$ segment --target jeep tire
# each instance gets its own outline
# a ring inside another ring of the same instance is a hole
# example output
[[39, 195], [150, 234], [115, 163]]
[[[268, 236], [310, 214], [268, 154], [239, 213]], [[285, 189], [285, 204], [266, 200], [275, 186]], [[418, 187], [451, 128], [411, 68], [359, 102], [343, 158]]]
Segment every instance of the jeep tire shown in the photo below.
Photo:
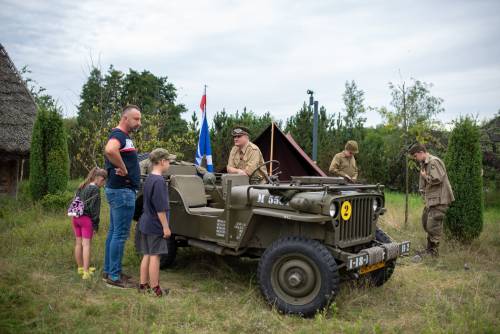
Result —
[[278, 311], [288, 314], [296, 314], [304, 316], [312, 316], [318, 311], [328, 306], [337, 294], [339, 286], [339, 275], [337, 265], [332, 255], [325, 246], [318, 241], [299, 237], [286, 237], [275, 241], [263, 254], [259, 262], [257, 274], [262, 294], [269, 304], [276, 307]]
[[166, 269], [172, 266], [175, 260], [177, 251], [177, 246], [175, 238], [174, 234], [173, 236], [172, 234], [170, 238], [166, 240], [167, 244], [168, 252], [167, 254], [162, 254], [160, 257], [160, 269]]
[[[396, 265], [396, 260], [395, 259], [386, 262], [384, 267], [368, 274], [367, 273], [367, 278], [370, 284], [374, 286], [381, 286], [389, 280], [393, 273]], [[376, 233], [376, 241], [383, 243], [391, 243], [392, 239], [381, 229], [377, 228]]]

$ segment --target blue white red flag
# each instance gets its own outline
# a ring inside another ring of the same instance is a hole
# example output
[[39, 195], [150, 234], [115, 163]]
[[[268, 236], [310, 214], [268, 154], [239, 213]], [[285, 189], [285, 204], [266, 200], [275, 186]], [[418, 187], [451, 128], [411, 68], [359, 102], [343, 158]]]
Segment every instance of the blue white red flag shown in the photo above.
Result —
[[206, 169], [210, 172], [213, 172], [213, 167], [211, 147], [209, 130], [208, 123], [206, 115], [206, 86], [200, 103], [200, 107], [202, 111], [202, 119], [200, 131], [199, 136], [199, 140], [195, 160], [195, 165], [200, 166], [203, 158], [205, 155], [207, 165]]

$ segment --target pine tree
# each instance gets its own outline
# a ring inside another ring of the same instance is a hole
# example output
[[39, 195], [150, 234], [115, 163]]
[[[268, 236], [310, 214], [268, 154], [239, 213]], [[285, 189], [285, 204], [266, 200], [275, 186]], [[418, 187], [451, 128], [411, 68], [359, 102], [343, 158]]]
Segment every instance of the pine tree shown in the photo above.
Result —
[[47, 192], [50, 194], [54, 194], [62, 192], [66, 189], [69, 178], [69, 163], [67, 139], [62, 118], [58, 111], [55, 109], [51, 109], [48, 114], [46, 131], [47, 141]]
[[69, 164], [67, 140], [61, 115], [60, 110], [53, 99], [49, 95], [36, 96], [38, 111], [33, 130], [30, 159], [30, 192], [34, 200], [38, 200], [48, 193], [55, 194], [65, 190], [69, 177]]
[[29, 186], [30, 192], [33, 199], [38, 200], [42, 198], [47, 192], [46, 158], [45, 156], [44, 141], [44, 126], [47, 122], [47, 112], [44, 108], [40, 108], [37, 113], [32, 132], [32, 141], [30, 151], [30, 163]]
[[471, 118], [467, 117], [459, 120], [456, 124], [451, 134], [448, 150], [445, 158], [449, 179], [451, 183], [455, 197], [455, 201], [451, 205], [447, 212], [445, 220], [445, 227], [452, 237], [467, 243], [480, 235], [483, 225], [483, 209], [484, 211], [482, 184], [482, 154], [480, 146], [480, 132], [479, 128]]

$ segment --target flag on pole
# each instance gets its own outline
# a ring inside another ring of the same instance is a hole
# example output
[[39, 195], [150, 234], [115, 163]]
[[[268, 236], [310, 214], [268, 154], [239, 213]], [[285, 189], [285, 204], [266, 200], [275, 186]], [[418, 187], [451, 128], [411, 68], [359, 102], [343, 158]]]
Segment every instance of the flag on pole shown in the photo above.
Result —
[[201, 100], [200, 104], [200, 108], [202, 111], [202, 119], [200, 131], [199, 136], [199, 140], [195, 160], [195, 165], [200, 166], [203, 158], [205, 155], [207, 165], [207, 169], [209, 172], [213, 172], [213, 168], [211, 147], [208, 123], [206, 115], [206, 87], [205, 85], [204, 93]]

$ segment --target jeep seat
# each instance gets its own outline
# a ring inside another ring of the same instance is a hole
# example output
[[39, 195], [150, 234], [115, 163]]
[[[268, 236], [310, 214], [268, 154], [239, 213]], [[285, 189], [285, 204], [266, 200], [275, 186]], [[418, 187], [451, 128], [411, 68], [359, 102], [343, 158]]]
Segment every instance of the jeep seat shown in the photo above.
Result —
[[203, 182], [201, 178], [195, 175], [172, 175], [170, 181], [171, 186], [178, 191], [183, 202], [187, 212], [191, 214], [201, 215], [218, 216], [225, 210], [223, 209], [213, 208], [207, 206], [207, 198], [206, 196]]
[[226, 198], [227, 190], [227, 181], [230, 180], [232, 181], [232, 187], [242, 185], [249, 185], [249, 177], [245, 175], [233, 174], [225, 174], [221, 176], [222, 191], [224, 200]]

